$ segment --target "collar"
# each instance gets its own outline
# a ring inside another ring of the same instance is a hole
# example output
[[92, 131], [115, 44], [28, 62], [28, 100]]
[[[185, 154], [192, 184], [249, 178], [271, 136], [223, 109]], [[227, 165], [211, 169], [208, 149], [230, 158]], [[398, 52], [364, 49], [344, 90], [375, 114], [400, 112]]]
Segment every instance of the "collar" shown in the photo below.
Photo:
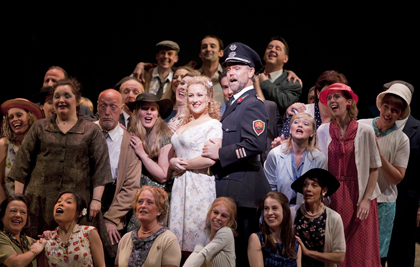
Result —
[[235, 100], [231, 103], [233, 103], [240, 97], [248, 91], [254, 89], [253, 85], [246, 87], [236, 94], [233, 95], [234, 99]]
[[376, 137], [380, 137], [385, 136], [391, 133], [395, 130], [397, 129], [397, 125], [398, 124], [394, 123], [394, 126], [390, 129], [384, 131], [380, 131], [377, 126], [376, 124], [376, 120], [380, 117], [377, 117], [372, 120], [372, 126], [373, 126]]
[[[155, 67], [155, 68], [152, 74], [152, 77], [155, 78], [161, 79], [158, 72], [158, 67]], [[168, 81], [172, 81], [173, 77], [173, 71], [171, 70], [167, 77], [163, 79], [164, 82]]]
[[[53, 132], [61, 132], [61, 131], [56, 123], [57, 114], [53, 114], [52, 116], [47, 119], [47, 126], [45, 129], [46, 131]], [[82, 134], [85, 132], [84, 128], [82, 124], [83, 118], [78, 115], [78, 120], [76, 123], [67, 133], [75, 133]]]
[[[119, 122], [116, 127], [108, 132], [110, 139], [112, 142], [116, 140], [117, 140], [118, 137], [123, 135], [123, 130], [120, 125]], [[106, 130], [102, 129], [102, 128], [99, 123], [99, 121], [93, 122], [98, 125], [101, 130], [106, 132]]]
[[402, 120], [397, 120], [396, 123], [398, 129], [402, 130], [404, 128], [409, 116], [408, 117]]
[[269, 78], [270, 81], [273, 82], [279, 77], [283, 74], [283, 69], [276, 71], [270, 73]]

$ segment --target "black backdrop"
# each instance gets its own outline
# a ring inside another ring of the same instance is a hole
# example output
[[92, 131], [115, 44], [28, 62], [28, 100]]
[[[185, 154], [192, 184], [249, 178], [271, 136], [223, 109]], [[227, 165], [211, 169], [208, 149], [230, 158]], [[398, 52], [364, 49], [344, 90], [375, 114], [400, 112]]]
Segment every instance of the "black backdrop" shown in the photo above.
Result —
[[234, 41], [244, 42], [262, 55], [270, 37], [274, 35], [283, 36], [288, 42], [291, 50], [286, 69], [291, 69], [303, 80], [304, 90], [301, 100], [304, 101], [308, 90], [323, 71], [333, 69], [345, 74], [352, 88], [359, 96], [360, 118], [371, 117], [366, 106], [375, 104], [375, 97], [382, 89], [383, 84], [392, 80], [401, 79], [412, 83], [417, 90], [412, 101], [412, 114], [420, 120], [420, 108], [415, 105], [420, 101], [417, 75], [419, 54], [415, 40], [419, 28], [415, 21], [414, 6], [410, 7], [401, 2], [393, 2], [391, 6], [351, 6], [341, 3], [319, 5], [295, 1], [255, 2], [247, 5], [244, 1], [219, 4], [214, 2], [168, 3], [157, 3], [140, 7], [129, 6], [118, 8], [110, 5], [92, 8], [78, 7], [55, 9], [51, 11], [31, 10], [18, 15], [19, 19], [14, 19], [5, 26], [4, 42], [9, 46], [3, 52], [8, 72], [3, 77], [5, 89], [0, 100], [18, 97], [29, 98], [40, 89], [44, 73], [50, 65], [58, 65], [67, 70], [70, 75], [78, 78], [83, 87], [83, 94], [95, 103], [99, 92], [112, 86], [124, 76], [129, 75], [139, 61], [155, 62], [154, 47], [157, 42], [167, 39], [175, 41], [181, 46], [179, 66], [193, 60], [200, 63], [198, 56], [200, 39], [207, 34], [214, 34], [223, 39], [225, 46]]

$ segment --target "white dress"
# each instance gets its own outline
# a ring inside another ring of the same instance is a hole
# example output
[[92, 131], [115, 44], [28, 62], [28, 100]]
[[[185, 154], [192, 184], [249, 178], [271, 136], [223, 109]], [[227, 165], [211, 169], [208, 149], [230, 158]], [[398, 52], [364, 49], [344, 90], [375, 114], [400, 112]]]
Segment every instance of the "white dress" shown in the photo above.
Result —
[[[169, 227], [172, 232], [177, 236], [182, 251], [193, 251], [200, 235], [204, 230], [206, 215], [211, 205], [216, 198], [215, 184], [214, 175], [208, 175], [207, 168], [202, 170], [187, 171], [180, 176], [175, 177], [175, 179], [172, 190]], [[201, 156], [204, 145], [208, 140], [217, 138], [222, 139], [223, 134], [220, 121], [212, 119], [185, 131], [179, 137], [175, 131], [170, 142], [174, 148], [178, 158], [191, 159]]]

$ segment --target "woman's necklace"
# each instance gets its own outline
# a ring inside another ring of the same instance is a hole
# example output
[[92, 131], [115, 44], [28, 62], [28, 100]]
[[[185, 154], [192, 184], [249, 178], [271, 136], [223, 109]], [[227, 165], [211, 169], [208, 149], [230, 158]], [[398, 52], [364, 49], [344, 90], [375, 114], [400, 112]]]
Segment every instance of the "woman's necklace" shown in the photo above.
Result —
[[302, 205], [303, 209], [308, 216], [311, 217], [315, 217], [319, 215], [322, 211], [324, 207], [324, 205], [321, 201], [321, 207], [319, 211], [317, 213], [313, 214], [309, 213], [306, 209], [305, 204]]
[[139, 230], [141, 233], [146, 234], [150, 233], [154, 230], [159, 226], [159, 223], [157, 223], [157, 224], [153, 229], [149, 231], [145, 231], [141, 230], [141, 227]]
[[58, 116], [57, 116], [56, 120], [57, 124], [61, 124], [65, 125], [67, 122], [67, 124], [76, 123], [78, 119], [78, 118], [72, 120], [66, 121], [64, 121], [60, 120]]

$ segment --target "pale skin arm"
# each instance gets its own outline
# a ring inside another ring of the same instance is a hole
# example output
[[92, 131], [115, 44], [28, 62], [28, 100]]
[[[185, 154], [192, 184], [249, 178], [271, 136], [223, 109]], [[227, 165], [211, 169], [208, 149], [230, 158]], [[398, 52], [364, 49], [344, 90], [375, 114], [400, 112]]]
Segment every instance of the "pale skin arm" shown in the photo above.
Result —
[[254, 233], [250, 235], [248, 243], [248, 247], [247, 251], [249, 263], [250, 267], [264, 267], [264, 261], [262, 252], [261, 248], [261, 244], [259, 239], [257, 235]]
[[104, 253], [102, 243], [98, 233], [96, 230], [92, 230], [94, 231], [90, 231], [89, 236], [90, 245], [92, 257], [94, 264], [94, 266], [105, 267]]
[[362, 199], [358, 204], [357, 213], [357, 217], [361, 220], [368, 218], [370, 205], [371, 198], [377, 182], [378, 176], [378, 169], [376, 168], [370, 168], [370, 172], [368, 180], [368, 182], [364, 195]]
[[302, 254], [306, 256], [310, 257], [316, 260], [327, 263], [340, 264], [344, 261], [345, 257], [345, 253], [344, 252], [340, 252], [334, 253], [335, 252], [329, 253], [324, 253], [311, 250], [308, 250], [304, 245], [300, 238], [296, 236], [296, 238], [300, 245], [300, 249], [302, 250]]
[[15, 182], [15, 194], [23, 194], [24, 186], [24, 184], [20, 182], [16, 181]]
[[157, 163], [148, 156], [144, 150], [143, 145], [139, 137], [132, 135], [130, 141], [131, 141], [131, 145], [147, 170], [155, 179], [161, 183], [165, 183], [169, 180], [172, 173], [169, 164], [169, 160], [173, 157], [174, 153], [174, 149], [173, 149], [171, 144], [168, 144], [162, 147], [159, 152], [158, 162]]
[[1, 139], [0, 140], [0, 203], [4, 201], [6, 198], [6, 194], [5, 189], [3, 186], [5, 179], [5, 171], [7, 152], [7, 145], [4, 137]]
[[[14, 254], [5, 259], [2, 264], [9, 267], [28, 266], [44, 249], [46, 241], [43, 239], [41, 239], [31, 245], [30, 249], [28, 252], [21, 254]], [[33, 252], [32, 251], [36, 252], [36, 256]]]
[[385, 157], [382, 153], [378, 143], [377, 139], [375, 138], [380, 157], [382, 165], [381, 168], [382, 172], [387, 180], [392, 184], [395, 185], [399, 184], [405, 176], [406, 168], [397, 166], [393, 166]]
[[[89, 219], [92, 220], [97, 214], [100, 211], [101, 207], [101, 202], [97, 201], [102, 199], [102, 197], [104, 190], [105, 186], [98, 186], [93, 189], [93, 195], [92, 199], [90, 203], [90, 208]], [[93, 199], [97, 199], [98, 200], [93, 200]]]
[[[193, 169], [191, 170], [197, 169], [201, 169], [213, 166], [215, 164], [216, 160], [213, 160], [213, 159], [201, 156], [199, 156], [193, 159], [185, 160], [187, 164], [187, 169]], [[222, 139], [218, 138], [214, 138], [216, 139], [210, 139], [207, 143], [211, 142], [212, 143], [216, 145], [220, 148], [222, 144]]]

